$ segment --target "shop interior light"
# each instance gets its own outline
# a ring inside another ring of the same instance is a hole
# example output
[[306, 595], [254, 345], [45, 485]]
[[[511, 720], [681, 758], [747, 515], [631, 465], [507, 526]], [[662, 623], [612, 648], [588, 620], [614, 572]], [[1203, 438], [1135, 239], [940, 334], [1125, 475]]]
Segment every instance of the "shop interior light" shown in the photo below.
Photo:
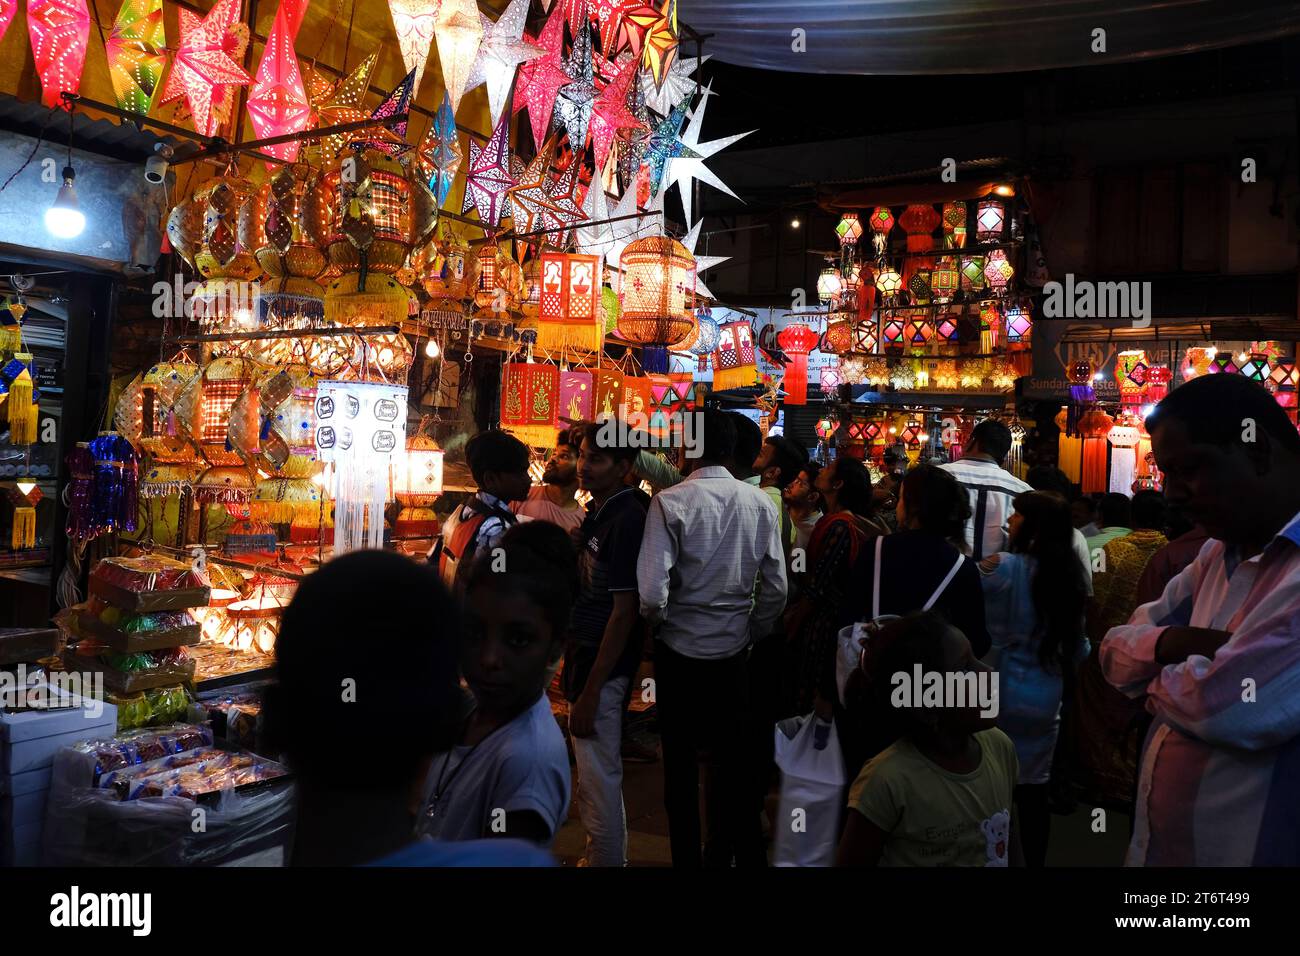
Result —
[[1100, 371], [1094, 375], [1094, 381], [1100, 381], [1104, 380], [1104, 375]]
[[791, 219], [790, 224], [791, 229], [799, 229], [801, 225], [800, 219], [796, 217]]
[[45, 224], [48, 231], [58, 238], [69, 239], [77, 237], [83, 232], [85, 225], [85, 216], [81, 210], [74, 183], [75, 177], [75, 170], [69, 165], [62, 170], [63, 181], [55, 200], [45, 214]]
[[427, 343], [425, 349], [425, 354], [430, 358], [437, 358], [440, 353], [440, 350], [437, 344], [434, 340], [430, 339]]
[[1013, 185], [1008, 183], [1003, 183], [998, 185], [994, 188], [994, 192], [999, 196], [1008, 197], [1015, 195], [1015, 189]]

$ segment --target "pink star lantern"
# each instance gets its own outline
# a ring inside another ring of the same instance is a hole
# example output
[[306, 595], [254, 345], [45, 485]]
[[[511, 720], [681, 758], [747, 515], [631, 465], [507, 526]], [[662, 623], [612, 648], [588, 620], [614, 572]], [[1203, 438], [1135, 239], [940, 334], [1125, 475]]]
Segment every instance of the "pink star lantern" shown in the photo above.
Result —
[[[247, 110], [258, 136], [264, 138], [299, 132], [308, 128], [311, 117], [311, 107], [306, 94], [297, 59], [293, 49], [293, 34], [289, 14], [283, 3], [275, 17], [247, 102]], [[300, 146], [300, 142], [293, 141], [264, 147], [264, 152], [288, 162], [296, 161]]]
[[18, 4], [17, 0], [0, 0], [0, 39], [2, 39], [14, 17]]
[[[89, 12], [85, 0], [28, 0], [27, 11], [29, 36], [36, 67], [42, 86], [42, 102], [49, 107], [62, 105], [61, 92], [78, 93], [85, 60], [90, 24]], [[12, 18], [14, 12], [10, 9], [8, 16]]]
[[629, 110], [627, 101], [629, 92], [638, 72], [637, 60], [629, 59], [620, 64], [617, 71], [596, 99], [593, 107], [590, 128], [596, 166], [603, 169], [612, 146], [622, 130], [643, 130], [647, 127]]
[[504, 214], [509, 197], [508, 192], [515, 185], [509, 170], [509, 127], [511, 111], [506, 109], [494, 130], [488, 143], [481, 148], [475, 140], [470, 140], [470, 158], [467, 170], [463, 212], [476, 209], [482, 222], [495, 228]]
[[520, 77], [514, 105], [515, 112], [527, 106], [535, 145], [540, 149], [545, 140], [560, 89], [574, 80], [567, 71], [563, 50], [565, 17], [563, 10], [557, 7], [550, 15], [534, 44], [544, 51], [544, 55], [520, 67]]
[[240, 65], [249, 39], [249, 28], [238, 21], [240, 9], [238, 0], [220, 0], [202, 19], [185, 7], [178, 8], [181, 38], [160, 103], [164, 104], [185, 97], [196, 131], [205, 136], [215, 136], [229, 118], [235, 99], [235, 88], [249, 83], [251, 79]]

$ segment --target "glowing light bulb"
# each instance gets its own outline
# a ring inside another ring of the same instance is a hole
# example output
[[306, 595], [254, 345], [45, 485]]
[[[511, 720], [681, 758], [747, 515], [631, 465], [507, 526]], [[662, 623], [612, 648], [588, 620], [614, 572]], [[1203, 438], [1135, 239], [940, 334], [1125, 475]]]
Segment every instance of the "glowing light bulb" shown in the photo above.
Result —
[[46, 210], [44, 218], [46, 229], [57, 238], [68, 239], [75, 238], [83, 232], [85, 225], [85, 216], [81, 210], [74, 183], [75, 173], [71, 166], [63, 168], [63, 182], [53, 204]]
[[439, 347], [434, 340], [430, 339], [425, 346], [425, 354], [430, 358], [437, 358], [440, 353]]
[[796, 217], [791, 220], [790, 224], [791, 228], [795, 229], [799, 229], [801, 225], [801, 221]]

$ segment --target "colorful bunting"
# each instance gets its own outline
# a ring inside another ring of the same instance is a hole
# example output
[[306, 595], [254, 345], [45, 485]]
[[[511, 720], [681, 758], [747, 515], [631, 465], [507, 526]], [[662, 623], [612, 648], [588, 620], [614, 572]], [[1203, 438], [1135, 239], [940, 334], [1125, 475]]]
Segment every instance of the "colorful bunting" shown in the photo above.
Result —
[[484, 35], [476, 0], [442, 0], [434, 26], [435, 37], [446, 90], [452, 104], [453, 111], [457, 110]]
[[240, 65], [249, 39], [249, 27], [239, 22], [240, 0], [219, 0], [202, 19], [185, 7], [178, 8], [181, 37], [160, 103], [164, 104], [185, 97], [195, 128], [201, 135], [216, 136], [230, 116], [235, 100], [235, 88], [249, 83], [251, 79]]
[[[277, 13], [246, 103], [250, 119], [259, 137], [270, 137], [299, 132], [309, 127], [311, 110], [293, 47], [293, 29], [290, 18], [290, 11], [283, 2]], [[266, 153], [289, 162], [297, 160], [300, 144], [297, 140], [262, 148]]]
[[414, 72], [412, 95], [417, 93], [427, 62], [430, 48], [435, 35], [435, 24], [440, 8], [440, 0], [388, 0], [389, 11], [395, 28], [404, 65], [408, 72]]
[[[144, 115], [148, 113], [166, 61], [165, 47], [166, 41], [161, 0], [124, 0], [105, 44], [111, 79], [118, 108]], [[0, 26], [0, 37], [4, 27]]]
[[49, 107], [62, 105], [61, 92], [78, 92], [85, 61], [90, 24], [90, 16], [85, 0], [28, 0], [27, 13], [29, 37], [37, 71], [42, 83], [42, 102]]
[[529, 7], [528, 0], [512, 0], [495, 24], [482, 16], [483, 40], [465, 85], [465, 92], [482, 85], [486, 85], [492, 122], [494, 126], [499, 120], [520, 66], [542, 56], [544, 51], [521, 38]]

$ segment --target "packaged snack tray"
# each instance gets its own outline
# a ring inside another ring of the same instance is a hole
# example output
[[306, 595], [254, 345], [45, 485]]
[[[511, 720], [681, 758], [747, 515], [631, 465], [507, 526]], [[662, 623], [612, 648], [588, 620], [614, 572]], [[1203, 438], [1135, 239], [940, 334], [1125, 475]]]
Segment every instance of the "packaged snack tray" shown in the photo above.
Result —
[[104, 558], [91, 573], [89, 580], [89, 593], [123, 610], [139, 613], [179, 610], [205, 605], [209, 602], [210, 591], [206, 581], [185, 562], [157, 555], [147, 555], [133, 558]]
[[194, 677], [195, 662], [184, 648], [123, 654], [112, 650], [92, 639], [86, 639], [65, 651], [64, 662], [67, 670], [102, 674], [105, 691], [120, 696], [189, 681]]
[[81, 634], [93, 637], [114, 650], [125, 653], [157, 650], [197, 644], [201, 638], [201, 627], [188, 610], [136, 613], [124, 611], [97, 598], [93, 598], [91, 602], [82, 607], [78, 620], [78, 629]]
[[194, 724], [175, 724], [165, 727], [121, 733], [113, 737], [81, 741], [66, 749], [65, 763], [73, 785], [94, 788], [105, 774], [184, 752], [211, 746], [213, 742], [212, 731], [207, 727]]

